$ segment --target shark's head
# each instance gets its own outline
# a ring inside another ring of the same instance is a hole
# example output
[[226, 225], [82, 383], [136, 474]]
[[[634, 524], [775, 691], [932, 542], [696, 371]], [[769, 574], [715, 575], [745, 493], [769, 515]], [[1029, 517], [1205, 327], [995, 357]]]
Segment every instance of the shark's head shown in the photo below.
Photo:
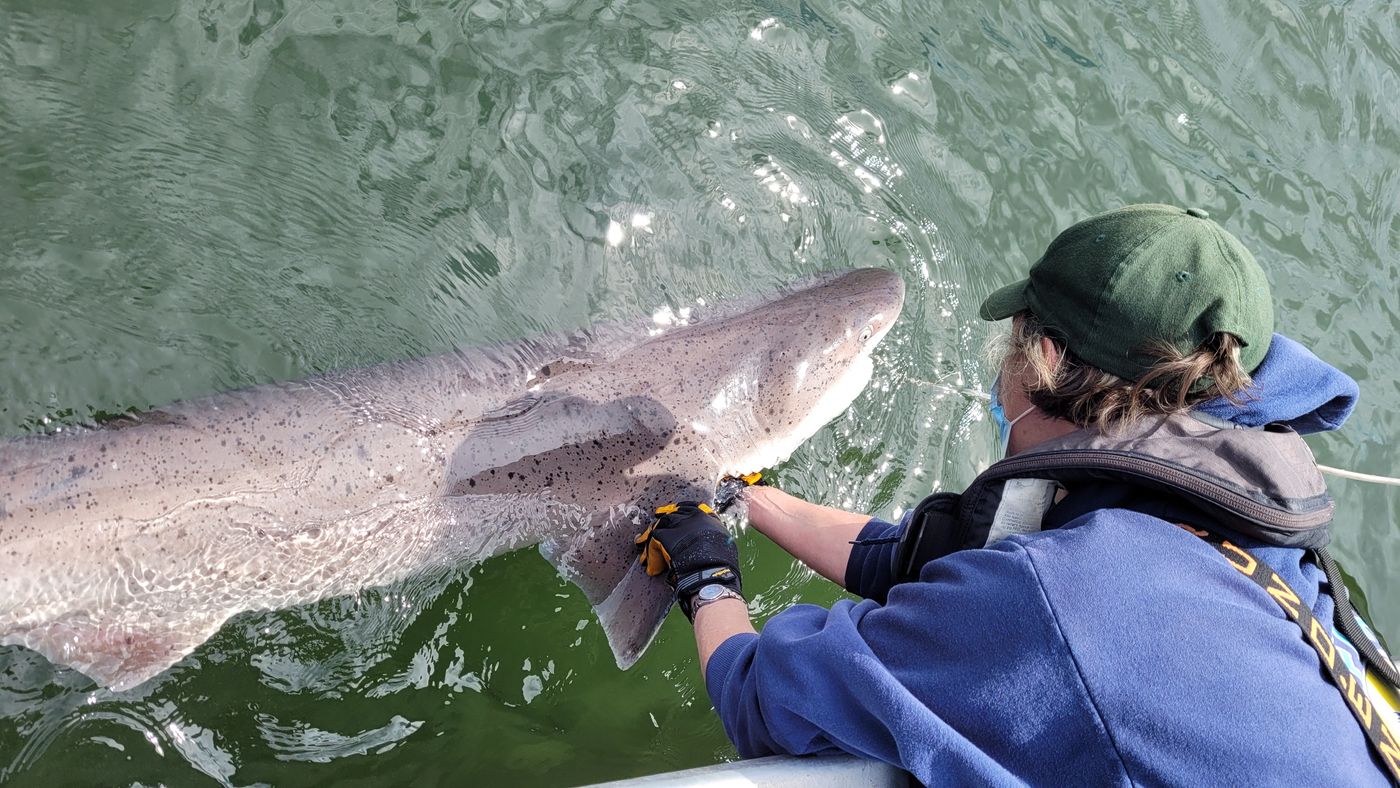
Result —
[[866, 269], [823, 275], [775, 295], [733, 300], [705, 308], [701, 319], [670, 331], [648, 331], [648, 338], [618, 349], [611, 357], [550, 375], [526, 396], [478, 421], [456, 450], [448, 470], [451, 494], [459, 499], [492, 496], [519, 510], [521, 491], [534, 491], [553, 505], [541, 515], [528, 510], [526, 530], [550, 524], [543, 550], [566, 577], [580, 586], [595, 609], [619, 665], [625, 669], [639, 658], [674, 602], [674, 591], [638, 565], [636, 538], [653, 507], [669, 501], [702, 500], [712, 495], [720, 474], [736, 475], [772, 467], [849, 406], [872, 377], [871, 352], [901, 313], [904, 291], [901, 279], [889, 270]]
[[787, 458], [795, 449], [853, 402], [870, 380], [873, 367], [870, 354], [899, 316], [904, 298], [904, 283], [894, 271], [870, 268], [823, 276], [806, 286], [790, 291], [738, 320], [748, 324], [747, 352], [735, 354], [732, 374], [722, 381], [702, 419], [711, 422], [719, 433], [711, 443], [721, 462], [723, 473], [735, 475], [767, 468]]

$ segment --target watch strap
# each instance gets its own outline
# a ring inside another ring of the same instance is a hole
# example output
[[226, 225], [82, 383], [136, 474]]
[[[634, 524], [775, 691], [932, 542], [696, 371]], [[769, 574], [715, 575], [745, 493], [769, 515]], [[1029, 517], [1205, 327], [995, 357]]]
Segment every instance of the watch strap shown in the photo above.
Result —
[[678, 579], [675, 586], [678, 597], [683, 599], [696, 593], [704, 586], [714, 584], [719, 584], [738, 590], [740, 580], [736, 571], [726, 566], [718, 566], [704, 569], [687, 575]]
[[[734, 599], [746, 604], [746, 602], [742, 595], [733, 589], [728, 587], [723, 587], [720, 593], [712, 598], [707, 599], [703, 599], [693, 595], [690, 599], [687, 616], [693, 624], [696, 615], [700, 609], [706, 606], [725, 599]], [[683, 612], [687, 609], [683, 605]]]

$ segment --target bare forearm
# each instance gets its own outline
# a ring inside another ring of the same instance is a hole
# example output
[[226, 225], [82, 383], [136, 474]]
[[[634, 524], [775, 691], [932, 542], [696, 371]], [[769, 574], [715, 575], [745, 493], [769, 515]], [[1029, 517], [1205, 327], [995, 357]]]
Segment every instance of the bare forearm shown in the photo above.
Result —
[[845, 573], [851, 550], [851, 543], [870, 519], [868, 515], [848, 512], [807, 502], [771, 487], [758, 486], [748, 488], [744, 493], [750, 524], [821, 575], [844, 587]]
[[756, 632], [750, 621], [746, 605], [737, 599], [722, 599], [706, 605], [696, 612], [694, 628], [702, 675], [704, 676], [711, 655], [724, 641], [736, 634]]

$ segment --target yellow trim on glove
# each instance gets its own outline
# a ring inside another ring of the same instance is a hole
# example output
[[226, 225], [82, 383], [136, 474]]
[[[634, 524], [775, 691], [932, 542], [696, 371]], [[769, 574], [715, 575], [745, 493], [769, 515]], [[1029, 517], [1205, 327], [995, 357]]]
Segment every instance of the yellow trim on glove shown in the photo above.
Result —
[[635, 543], [643, 546], [639, 561], [648, 575], [653, 577], [658, 576], [668, 571], [671, 559], [663, 544], [658, 540], [652, 538], [653, 533], [660, 520], [657, 520], [635, 539]]
[[[655, 514], [659, 516], [649, 527], [634, 539], [635, 544], [642, 546], [639, 562], [649, 576], [656, 577], [670, 570], [671, 557], [662, 543], [654, 537], [654, 532], [660, 524], [662, 516], [673, 514], [679, 510], [678, 503], [671, 503], [655, 508]], [[715, 515], [714, 509], [705, 503], [698, 503], [698, 509], [706, 514]]]

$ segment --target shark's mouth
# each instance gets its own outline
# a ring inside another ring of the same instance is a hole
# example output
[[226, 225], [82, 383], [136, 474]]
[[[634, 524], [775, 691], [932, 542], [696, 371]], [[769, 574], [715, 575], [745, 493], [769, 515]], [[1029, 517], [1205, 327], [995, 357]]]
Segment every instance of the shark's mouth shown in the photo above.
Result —
[[[873, 375], [873, 363], [868, 350], [859, 355], [833, 384], [825, 390], [816, 403], [792, 429], [783, 435], [755, 444], [749, 452], [729, 462], [721, 471], [724, 475], [739, 476], [768, 469], [788, 459], [797, 448], [829, 422], [842, 414], [864, 390]], [[869, 345], [872, 349], [877, 340]]]

